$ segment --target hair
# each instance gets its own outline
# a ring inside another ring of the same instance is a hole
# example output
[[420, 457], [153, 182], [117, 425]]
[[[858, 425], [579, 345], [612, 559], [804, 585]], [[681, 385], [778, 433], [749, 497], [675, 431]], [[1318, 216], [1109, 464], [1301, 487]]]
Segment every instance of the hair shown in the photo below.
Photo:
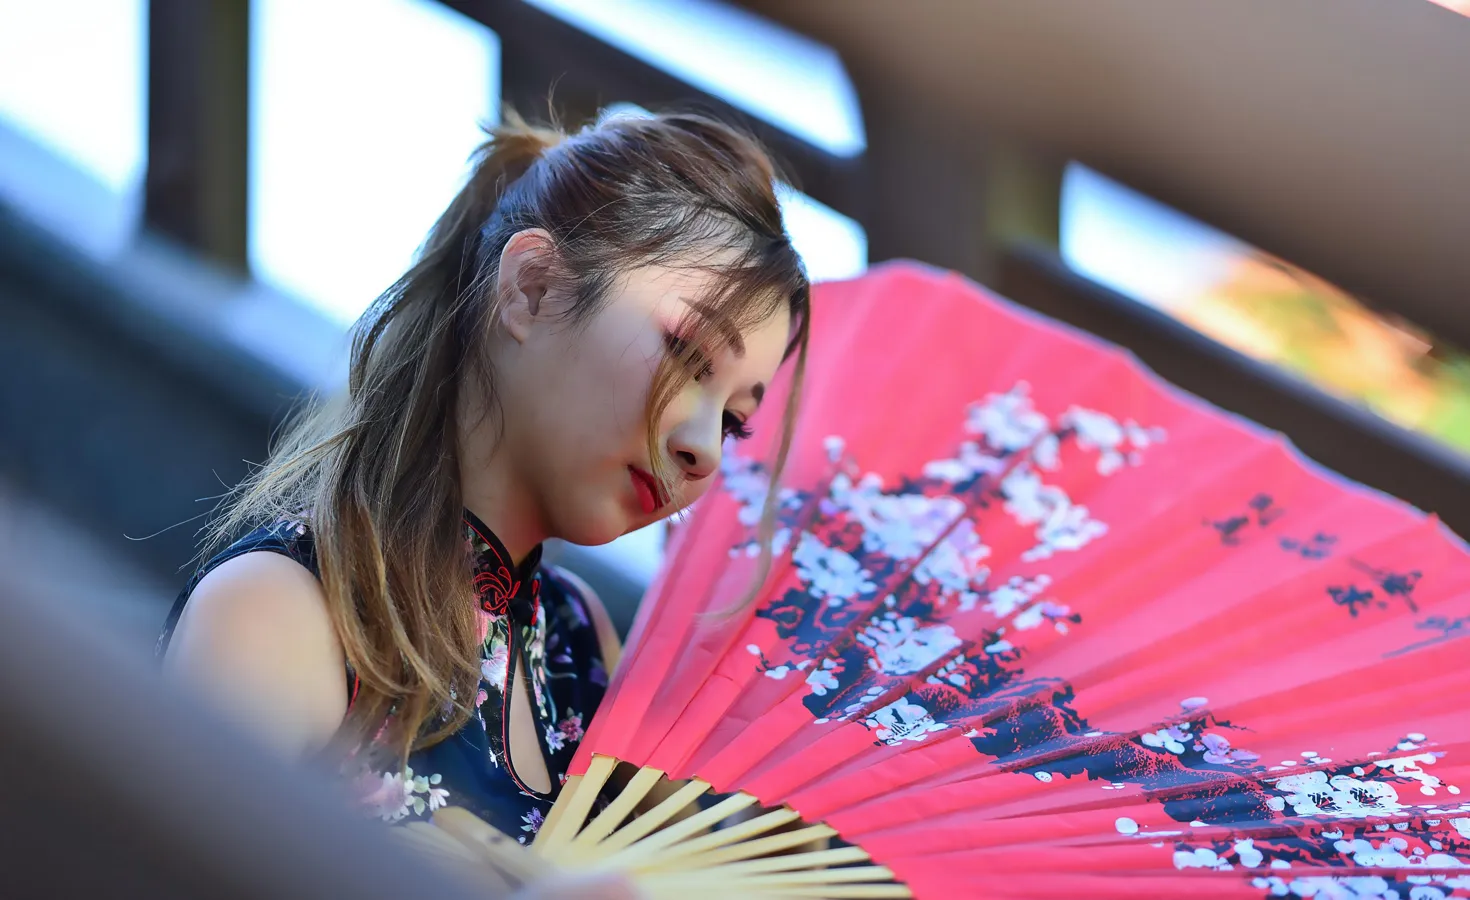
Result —
[[689, 320], [685, 354], [666, 357], [655, 372], [647, 403], [648, 443], [655, 476], [672, 487], [672, 466], [657, 434], [661, 413], [698, 372], [697, 352], [786, 310], [793, 324], [786, 356], [795, 360], [760, 531], [763, 554], [753, 594], [769, 569], [779, 476], [789, 450], [809, 335], [809, 281], [785, 231], [775, 192], [776, 171], [769, 157], [751, 137], [728, 125], [692, 113], [610, 118], [570, 136], [551, 127], [532, 127], [511, 113], [475, 152], [468, 181], [434, 225], [411, 268], [371, 305], [354, 327], [346, 393], [309, 402], [289, 424], [266, 462], [228, 496], [209, 536], [215, 547], [250, 527], [287, 518], [305, 522], [313, 532], [322, 586], [333, 624], [361, 685], [339, 735], [350, 751], [390, 749], [401, 764], [411, 750], [441, 741], [467, 722], [479, 677], [480, 638], [462, 522], [457, 410], [464, 378], [476, 378], [493, 405], [494, 384], [484, 338], [499, 319], [498, 267], [506, 242], [524, 229], [542, 229], [552, 237], [546, 276], [572, 299], [564, 314], [574, 326], [586, 322], [602, 307], [621, 274], [648, 265], [693, 267], [711, 273], [714, 287]]

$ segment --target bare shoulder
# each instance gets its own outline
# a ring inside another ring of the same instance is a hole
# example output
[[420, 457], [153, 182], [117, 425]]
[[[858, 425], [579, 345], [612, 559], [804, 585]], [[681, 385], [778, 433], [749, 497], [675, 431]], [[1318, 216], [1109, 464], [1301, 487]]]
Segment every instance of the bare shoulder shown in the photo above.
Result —
[[243, 554], [220, 565], [201, 580], [192, 593], [177, 626], [166, 659], [166, 668], [273, 746], [294, 757], [326, 744], [339, 726], [348, 705], [343, 652], [329, 613], [324, 592], [311, 572], [285, 556], [264, 550]]
[[583, 600], [597, 634], [604, 664], [610, 673], [616, 666], [621, 654], [621, 642], [614, 625], [600, 597], [584, 579], [564, 567], [554, 566], [554, 572], [557, 577], [571, 585]]

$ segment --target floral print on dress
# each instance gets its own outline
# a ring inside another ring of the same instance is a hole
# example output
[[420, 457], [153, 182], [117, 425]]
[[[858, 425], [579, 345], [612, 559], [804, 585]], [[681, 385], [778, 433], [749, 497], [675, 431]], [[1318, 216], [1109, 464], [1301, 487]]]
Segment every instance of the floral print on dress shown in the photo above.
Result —
[[[363, 766], [343, 774], [365, 814], [392, 823], [427, 819], [447, 804], [463, 807], [506, 833], [532, 837], [559, 791], [588, 722], [602, 700], [608, 681], [600, 644], [578, 585], [553, 567], [541, 565], [539, 548], [522, 566], [513, 566], [503, 545], [467, 510], [464, 519], [465, 548], [470, 564], [469, 581], [478, 610], [481, 646], [480, 680], [473, 690], [476, 713], [458, 732], [430, 747], [411, 753], [402, 771], [373, 770]], [[301, 522], [285, 522], [255, 530], [204, 565], [177, 599], [158, 646], [162, 653], [192, 588], [215, 566], [246, 552], [267, 551], [287, 556], [314, 573], [318, 572], [311, 530]], [[514, 770], [519, 760], [506, 756], [507, 686], [512, 674], [529, 683], [537, 739], [553, 788], [543, 795], [529, 790]], [[355, 675], [348, 670], [349, 698], [354, 696]]]

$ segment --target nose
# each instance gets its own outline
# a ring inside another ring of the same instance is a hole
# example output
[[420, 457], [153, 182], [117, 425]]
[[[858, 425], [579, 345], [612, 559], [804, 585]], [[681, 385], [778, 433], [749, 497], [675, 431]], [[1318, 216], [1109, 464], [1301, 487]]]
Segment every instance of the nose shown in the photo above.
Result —
[[699, 423], [691, 421], [671, 434], [667, 444], [670, 457], [682, 471], [688, 481], [698, 482], [712, 475], [718, 467], [721, 456], [721, 445], [722, 431], [718, 424], [714, 427], [701, 427]]

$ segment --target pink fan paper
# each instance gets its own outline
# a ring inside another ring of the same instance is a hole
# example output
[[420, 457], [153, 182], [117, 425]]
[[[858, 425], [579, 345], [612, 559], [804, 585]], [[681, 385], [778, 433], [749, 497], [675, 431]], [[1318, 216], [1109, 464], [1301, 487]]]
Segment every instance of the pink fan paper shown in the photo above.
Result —
[[[1281, 439], [1165, 384], [1121, 350], [998, 299], [958, 276], [898, 263], [816, 290], [808, 381], [790, 461], [781, 483], [774, 563], [754, 601], [741, 607], [757, 569], [756, 525], [769, 485], [766, 469], [786, 387], [767, 400], [751, 442], [727, 448], [719, 482], [676, 530], [663, 571], [641, 610], [620, 667], [535, 850], [564, 864], [627, 868], [656, 895], [877, 897], [1470, 897], [1470, 720], [1466, 633], [1470, 631], [1470, 557], [1437, 519], [1309, 464]], [[659, 776], [690, 784], [652, 811], [633, 815]], [[751, 822], [711, 829], [740, 807], [769, 809]], [[615, 760], [643, 770], [617, 789], [607, 780]], [[797, 847], [815, 836], [837, 841], [825, 851]], [[698, 813], [697, 795], [733, 795]], [[696, 815], [672, 825], [676, 803]]]

